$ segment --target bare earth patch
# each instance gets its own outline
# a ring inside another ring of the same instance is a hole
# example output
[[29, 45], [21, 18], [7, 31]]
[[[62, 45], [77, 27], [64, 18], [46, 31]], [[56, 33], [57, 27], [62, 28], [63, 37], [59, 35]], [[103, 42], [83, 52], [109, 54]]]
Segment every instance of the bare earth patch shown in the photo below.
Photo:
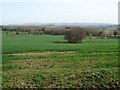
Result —
[[30, 52], [26, 53], [20, 53], [8, 54], [5, 55], [16, 55], [18, 56], [19, 54], [20, 56], [22, 56], [20, 55], [25, 56], [38, 55], [44, 55], [57, 54], [64, 54], [66, 52]]
[[[7, 69], [3, 71], [3, 76], [4, 80], [7, 80], [3, 86], [4, 87], [15, 87], [22, 88], [29, 87], [31, 88], [39, 86], [42, 87], [39, 85], [43, 85], [43, 87], [60, 87], [65, 86], [70, 83], [72, 85], [76, 84], [77, 86], [76, 82], [78, 82], [85, 83], [86, 86], [89, 84], [84, 82], [87, 80], [95, 80], [96, 76], [97, 78], [96, 70], [98, 73], [99, 69], [100, 68], [91, 68], [93, 67], [98, 63], [105, 62], [109, 62], [109, 59], [103, 58], [105, 57], [99, 58], [95, 55], [99, 53], [91, 53], [90, 59], [89, 57], [88, 60], [84, 60], [85, 55], [82, 59], [80, 58], [73, 58], [74, 62], [73, 62], [66, 57], [64, 58], [55, 58], [57, 57], [49, 58], [41, 58], [41, 57], [29, 59], [28, 58], [17, 60], [13, 60], [9, 63], [3, 64], [5, 66], [18, 66], [11, 69]], [[76, 54], [80, 55], [77, 57], [81, 57], [81, 53], [76, 53], [76, 51], [68, 51], [66, 52], [35, 52], [10, 54], [5, 54], [7, 55], [24, 56], [31, 57], [29, 56], [39, 55], [37, 56], [44, 55], [60, 55], [61, 53], [61, 57], [64, 53], [64, 55], [72, 58], [72, 56], [76, 56]], [[94, 73], [92, 75], [91, 73], [93, 72], [91, 71], [92, 69]], [[113, 68], [112, 66], [111, 70]], [[90, 83], [92, 82], [90, 81], [89, 81]], [[106, 53], [101, 53], [104, 54]], [[84, 71], [87, 70], [89, 71]], [[83, 74], [82, 72], [83, 70]], [[90, 70], [91, 72], [89, 72]], [[106, 73], [105, 75], [107, 75]], [[90, 86], [92, 86], [91, 84]]]

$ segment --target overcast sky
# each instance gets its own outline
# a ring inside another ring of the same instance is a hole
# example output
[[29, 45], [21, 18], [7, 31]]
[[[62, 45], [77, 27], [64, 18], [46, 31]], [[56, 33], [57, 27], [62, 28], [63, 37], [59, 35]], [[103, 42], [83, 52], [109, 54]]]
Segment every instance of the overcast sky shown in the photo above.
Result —
[[69, 23], [112, 23], [117, 24], [118, 22], [118, 1], [120, 0], [38, 0], [29, 0], [29, 2], [24, 0], [16, 0], [18, 1], [12, 0], [5, 0], [0, 2], [1, 13], [0, 16], [0, 24], [14, 24], [33, 23], [66, 23], [64, 22]]

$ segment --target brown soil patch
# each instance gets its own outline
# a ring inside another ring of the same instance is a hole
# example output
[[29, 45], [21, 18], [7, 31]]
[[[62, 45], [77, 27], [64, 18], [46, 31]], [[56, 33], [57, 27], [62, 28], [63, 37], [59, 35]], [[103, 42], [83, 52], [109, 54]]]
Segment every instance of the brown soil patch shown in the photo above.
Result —
[[5, 55], [15, 55], [20, 56], [18, 55], [22, 56], [20, 55], [25, 56], [27, 55], [27, 56], [31, 55], [29, 56], [34, 55], [44, 55], [57, 54], [64, 54], [66, 52], [29, 52], [27, 53], [20, 53], [8, 54]]

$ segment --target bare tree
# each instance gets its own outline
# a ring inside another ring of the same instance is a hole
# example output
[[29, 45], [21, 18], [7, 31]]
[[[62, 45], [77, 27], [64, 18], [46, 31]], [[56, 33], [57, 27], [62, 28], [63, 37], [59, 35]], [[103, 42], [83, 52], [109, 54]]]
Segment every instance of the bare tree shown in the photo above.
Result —
[[66, 36], [64, 38], [70, 43], [76, 43], [81, 42], [83, 38], [85, 35], [85, 30], [83, 28], [77, 27], [73, 27], [71, 28], [66, 30], [64, 34]]

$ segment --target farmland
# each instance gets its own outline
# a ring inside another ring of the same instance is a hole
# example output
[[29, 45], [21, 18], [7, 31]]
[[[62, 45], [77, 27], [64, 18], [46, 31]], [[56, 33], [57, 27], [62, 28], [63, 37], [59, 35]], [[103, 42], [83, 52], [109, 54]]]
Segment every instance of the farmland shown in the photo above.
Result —
[[3, 72], [3, 88], [35, 88], [39, 87], [39, 88], [43, 87], [50, 88], [67, 88], [73, 88], [77, 87], [82, 88], [113, 88], [120, 87], [120, 82], [118, 76], [119, 72], [118, 71], [118, 39], [99, 39], [95, 37], [94, 36], [91, 40], [87, 37], [82, 40], [82, 43], [74, 44], [67, 43], [66, 39], [65, 41], [63, 35], [45, 35], [47, 34], [39, 35], [25, 35], [27, 34], [21, 32], [20, 34], [16, 35], [15, 32], [3, 31], [2, 49], [3, 59], [2, 61], [3, 67], [2, 66]]

